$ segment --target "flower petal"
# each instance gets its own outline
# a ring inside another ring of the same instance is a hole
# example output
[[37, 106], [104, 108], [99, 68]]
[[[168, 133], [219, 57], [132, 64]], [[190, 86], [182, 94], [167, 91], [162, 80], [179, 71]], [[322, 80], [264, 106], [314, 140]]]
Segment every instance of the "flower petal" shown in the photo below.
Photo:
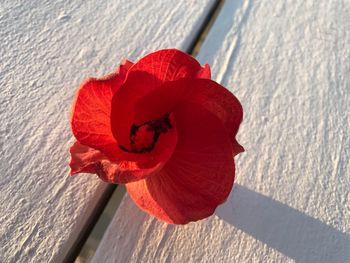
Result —
[[130, 128], [133, 122], [134, 114], [134, 108], [135, 102], [150, 92], [160, 87], [164, 82], [177, 80], [183, 78], [206, 78], [210, 79], [211, 76], [209, 64], [205, 64], [203, 68], [193, 57], [185, 53], [175, 49], [165, 49], [150, 54], [142, 58], [132, 66], [129, 70], [124, 84], [116, 93], [113, 98], [111, 118], [113, 135], [124, 148], [130, 149]]
[[211, 79], [211, 70], [209, 64], [205, 64], [203, 68], [198, 72], [197, 77], [197, 78], [210, 79]]
[[194, 77], [201, 78], [210, 78], [210, 69], [208, 63], [202, 68], [198, 61], [191, 56], [181, 51], [174, 49], [164, 49], [149, 54], [144, 57], [134, 64], [134, 65], [130, 70], [130, 72], [139, 71], [146, 72], [160, 80], [161, 82], [179, 80], [177, 79], [184, 78]]
[[97, 150], [84, 145], [76, 141], [70, 149], [71, 159], [70, 165], [71, 169], [71, 175], [79, 173], [89, 173], [96, 174], [103, 180], [107, 182], [116, 184], [133, 182], [144, 178], [160, 170], [164, 166], [161, 163], [151, 168], [146, 169], [138, 167], [138, 166], [135, 162], [125, 161], [120, 161], [116, 163], [110, 161], [107, 157]]
[[178, 144], [172, 156], [161, 171], [139, 181], [127, 184], [127, 189], [130, 195], [139, 207], [156, 217], [169, 223], [182, 224], [202, 219], [214, 213], [216, 207], [225, 201], [231, 190], [234, 179], [234, 161], [232, 155], [232, 147], [229, 137], [221, 120], [209, 111], [200, 105], [192, 103], [185, 103], [177, 107], [174, 113], [177, 121], [178, 137]]
[[111, 121], [111, 129], [114, 136], [123, 147], [130, 150], [130, 130], [134, 120], [134, 110], [135, 102], [156, 87], [160, 85], [160, 81], [148, 73], [135, 71], [137, 72], [131, 72], [125, 82], [119, 90], [115, 94], [112, 99], [111, 114], [110, 123]]
[[171, 112], [178, 104], [186, 101], [196, 103], [208, 110], [219, 118], [223, 122], [224, 126], [228, 133], [234, 146], [235, 153], [242, 152], [244, 149], [239, 145], [235, 139], [235, 135], [236, 135], [243, 116], [243, 110], [241, 104], [235, 96], [225, 88], [219, 84], [211, 80], [205, 79], [197, 79], [191, 78], [189, 79], [182, 79], [175, 81], [165, 83], [161, 87], [150, 92], [139, 100], [136, 104], [134, 121], [137, 123], [141, 123], [147, 120], [159, 118], [161, 116], [166, 112]]
[[[134, 108], [137, 100], [149, 92], [151, 88], [160, 84], [154, 84], [159, 81], [148, 73], [135, 71], [128, 75], [128, 77], [123, 85], [115, 94], [112, 99], [111, 120], [111, 127], [113, 134], [117, 141], [121, 147], [127, 150], [131, 151], [130, 138], [130, 134], [132, 125], [134, 122]], [[150, 167], [155, 165], [160, 162], [165, 163], [170, 157], [176, 146], [177, 138], [176, 124], [174, 118], [171, 116], [172, 128], [165, 134], [161, 134], [155, 148], [152, 152], [140, 154], [124, 153], [122, 157], [119, 152], [117, 157], [136, 162], [143, 167]]]
[[120, 87], [124, 81], [128, 69], [131, 67], [132, 63], [126, 60], [123, 65], [121, 65], [116, 73], [113, 73], [101, 79], [90, 78], [83, 83], [78, 90], [75, 97], [71, 113], [71, 126], [74, 135], [79, 142], [101, 151], [109, 156], [113, 156], [118, 145], [112, 134], [110, 124], [110, 117], [112, 96]]

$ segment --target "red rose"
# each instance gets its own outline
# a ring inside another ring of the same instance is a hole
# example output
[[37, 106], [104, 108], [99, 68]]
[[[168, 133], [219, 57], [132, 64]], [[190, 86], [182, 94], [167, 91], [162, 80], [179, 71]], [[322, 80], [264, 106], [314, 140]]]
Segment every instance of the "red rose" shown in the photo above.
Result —
[[127, 191], [138, 206], [150, 214], [168, 223], [183, 224], [205, 218], [213, 214], [217, 206], [225, 201], [233, 185], [235, 169], [233, 157], [244, 150], [235, 139], [243, 114], [241, 103], [226, 89], [210, 79], [210, 69], [208, 65], [202, 67], [193, 57], [174, 49], [168, 49], [149, 54], [134, 64], [128, 61], [124, 62], [116, 72], [100, 79], [89, 78], [78, 89], [72, 108], [71, 123], [73, 133], [77, 140], [71, 148], [71, 174], [82, 173], [95, 173], [103, 180], [111, 183], [126, 184]]

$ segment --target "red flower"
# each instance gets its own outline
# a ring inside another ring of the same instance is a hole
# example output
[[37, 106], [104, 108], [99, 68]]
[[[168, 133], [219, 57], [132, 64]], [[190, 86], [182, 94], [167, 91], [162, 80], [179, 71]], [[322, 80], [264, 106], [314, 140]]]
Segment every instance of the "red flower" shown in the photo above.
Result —
[[95, 173], [103, 180], [111, 183], [126, 184], [127, 191], [138, 206], [145, 211], [158, 218], [169, 223], [183, 224], [205, 218], [214, 213], [216, 207], [225, 201], [233, 185], [235, 168], [233, 157], [244, 150], [235, 139], [243, 114], [240, 102], [226, 89], [210, 79], [210, 69], [208, 65], [202, 67], [193, 57], [174, 49], [168, 49], [149, 54], [134, 64], [128, 61], [124, 62], [117, 71], [101, 79], [90, 78], [84, 82], [78, 90], [72, 107], [71, 124], [73, 133], [77, 140], [71, 148], [71, 174], [82, 173]]

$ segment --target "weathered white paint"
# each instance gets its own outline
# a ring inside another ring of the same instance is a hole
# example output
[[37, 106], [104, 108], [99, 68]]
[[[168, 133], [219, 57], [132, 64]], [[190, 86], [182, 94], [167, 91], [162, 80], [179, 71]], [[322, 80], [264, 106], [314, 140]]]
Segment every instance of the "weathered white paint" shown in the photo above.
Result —
[[228, 201], [209, 219], [183, 226], [166, 225], [139, 211], [129, 198], [125, 198], [95, 256], [95, 262], [312, 262], [327, 262], [342, 263], [350, 261], [350, 61], [350, 2], [338, 0], [309, 0], [275, 1], [232, 0], [227, 1], [199, 53], [200, 62], [209, 62], [212, 66], [214, 77], [239, 97], [245, 109], [245, 118], [238, 135], [238, 140], [247, 150], [237, 158], [237, 171], [236, 184]]
[[0, 262], [61, 262], [86, 222], [105, 189], [106, 185], [92, 175], [79, 175], [73, 178], [68, 177], [69, 147], [73, 142], [69, 124], [69, 114], [71, 101], [76, 88], [82, 80], [88, 76], [101, 76], [115, 69], [120, 61], [125, 57], [133, 60], [150, 51], [167, 47], [187, 49], [214, 2], [213, 0], [191, 1], [118, 1], [114, 0], [102, 1], [86, 0], [72, 1], [26, 1], [10, 0], [0, 2], [0, 120], [0, 152]]

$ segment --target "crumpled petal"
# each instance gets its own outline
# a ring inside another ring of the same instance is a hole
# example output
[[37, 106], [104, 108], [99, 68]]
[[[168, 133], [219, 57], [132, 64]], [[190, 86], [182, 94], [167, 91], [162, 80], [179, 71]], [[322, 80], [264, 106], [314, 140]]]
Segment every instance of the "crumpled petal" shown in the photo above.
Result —
[[71, 124], [73, 133], [80, 144], [74, 144], [71, 149], [72, 161], [71, 163], [72, 175], [80, 172], [93, 173], [97, 173], [102, 179], [111, 183], [125, 183], [141, 179], [147, 176], [154, 171], [161, 168], [171, 155], [176, 145], [177, 137], [176, 126], [167, 133], [161, 136], [153, 152], [144, 154], [136, 154], [123, 151], [120, 147], [111, 130], [111, 103], [113, 95], [121, 86], [125, 79], [126, 74], [132, 63], [126, 60], [119, 68], [117, 72], [100, 79], [91, 78], [85, 81], [78, 90], [73, 104], [71, 116]]
[[91, 78], [87, 79], [80, 87], [77, 92], [73, 104], [71, 114], [71, 123], [72, 131], [77, 140], [81, 143], [103, 152], [111, 158], [115, 156], [115, 152], [118, 147], [118, 144], [111, 131], [110, 122], [111, 103], [113, 95], [120, 87], [124, 81], [128, 70], [132, 65], [132, 63], [126, 60], [119, 68], [116, 73], [113, 73], [101, 79]]
[[153, 167], [146, 169], [138, 167], [137, 163], [123, 160], [118, 162], [112, 162], [104, 155], [99, 151], [95, 149], [89, 147], [76, 141], [70, 149], [71, 159], [70, 164], [71, 171], [71, 175], [79, 173], [89, 173], [96, 174], [104, 181], [109, 183], [120, 184], [128, 183], [142, 179], [160, 170], [164, 165], [160, 163]]
[[225, 201], [231, 190], [234, 179], [234, 161], [232, 155], [232, 146], [229, 137], [221, 120], [205, 108], [200, 105], [195, 103], [186, 102], [178, 106], [174, 112], [177, 124], [178, 134], [178, 144], [172, 156], [163, 168], [157, 173], [153, 174], [145, 179], [135, 182], [126, 184], [127, 190], [130, 195], [139, 207], [154, 216], [166, 222], [176, 224], [185, 224], [189, 222], [202, 219], [214, 213], [217, 206]]
[[134, 64], [134, 66], [130, 69], [129, 73], [136, 71], [140, 71], [148, 73], [161, 81], [161, 82], [179, 80], [177, 79], [184, 78], [194, 77], [199, 78], [206, 78], [210, 79], [210, 68], [207, 63], [203, 68], [198, 62], [198, 61], [191, 56], [181, 51], [174, 49], [164, 49], [149, 54], [144, 57]]
[[187, 102], [197, 103], [218, 117], [222, 122], [233, 143], [234, 154], [244, 151], [243, 147], [238, 144], [235, 137], [243, 117], [243, 110], [241, 105], [237, 98], [230, 92], [219, 84], [211, 80], [205, 79], [197, 79], [191, 78], [189, 79], [182, 79], [175, 81], [168, 82], [139, 99], [135, 105], [135, 114], [134, 121], [137, 123], [141, 123], [149, 119], [156, 119], [163, 115], [164, 113], [173, 111], [180, 103]]

